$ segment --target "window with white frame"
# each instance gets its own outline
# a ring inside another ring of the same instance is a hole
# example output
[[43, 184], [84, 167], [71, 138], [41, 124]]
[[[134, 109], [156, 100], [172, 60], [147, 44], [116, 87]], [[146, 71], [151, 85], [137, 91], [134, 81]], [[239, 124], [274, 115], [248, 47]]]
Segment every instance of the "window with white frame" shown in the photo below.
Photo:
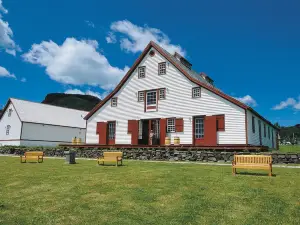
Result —
[[167, 131], [168, 133], [175, 132], [175, 118], [169, 118], [171, 119], [167, 119]]
[[8, 113], [8, 117], [11, 117], [12, 113], [13, 110], [11, 109], [9, 109]]
[[166, 62], [161, 62], [163, 63], [159, 63], [158, 66], [158, 73], [159, 75], [163, 75], [166, 74]]
[[145, 91], [139, 91], [138, 94], [138, 101], [140, 102], [144, 102], [144, 97], [145, 99], [144, 92]]
[[108, 122], [108, 139], [110, 140], [115, 139], [115, 124], [117, 123], [113, 122]]
[[157, 95], [156, 97], [157, 92], [155, 91], [148, 91], [147, 94], [147, 106], [152, 105], [156, 105], [156, 101], [157, 97], [156, 99]]
[[159, 98], [160, 100], [165, 99], [166, 99], [166, 90], [164, 87], [163, 89], [159, 89]]
[[111, 100], [111, 106], [113, 107], [117, 107], [117, 97], [113, 97]]
[[195, 98], [200, 98], [201, 96], [201, 88], [199, 87], [196, 87], [192, 88], [192, 97]]
[[6, 135], [9, 135], [10, 133], [11, 126], [9, 125], [7, 125], [6, 128]]
[[142, 67], [138, 67], [138, 78], [145, 78], [146, 71], [146, 67], [144, 66], [140, 66]]
[[139, 120], [139, 126], [138, 130], [139, 128], [138, 133], [139, 137], [137, 138], [142, 139], [143, 127], [143, 123], [142, 125], [143, 121], [141, 120]]
[[204, 117], [197, 117], [199, 118], [195, 118], [195, 138], [198, 139], [200, 138], [204, 138]]

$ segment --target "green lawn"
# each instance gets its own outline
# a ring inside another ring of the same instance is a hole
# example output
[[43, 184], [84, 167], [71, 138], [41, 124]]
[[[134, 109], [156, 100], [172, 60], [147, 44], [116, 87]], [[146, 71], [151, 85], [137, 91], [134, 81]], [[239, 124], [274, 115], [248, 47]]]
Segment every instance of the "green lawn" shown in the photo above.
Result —
[[[195, 164], [158, 163], [131, 161], [125, 161], [125, 166], [120, 167], [110, 166], [96, 166], [96, 161], [76, 160], [80, 163], [73, 165], [66, 165], [63, 160], [55, 159], [47, 159], [41, 164], [33, 163], [19, 164], [19, 158], [0, 157], [0, 224], [123, 224], [133, 225], [138, 224], [172, 225], [203, 224], [250, 224], [277, 224], [300, 225], [300, 169], [274, 168], [275, 177], [271, 177], [248, 174], [232, 176], [230, 166], [211, 166]], [[259, 172], [267, 175], [267, 171]]]
[[300, 153], [300, 145], [280, 145], [279, 148], [279, 152], [287, 153], [290, 152], [295, 152]]

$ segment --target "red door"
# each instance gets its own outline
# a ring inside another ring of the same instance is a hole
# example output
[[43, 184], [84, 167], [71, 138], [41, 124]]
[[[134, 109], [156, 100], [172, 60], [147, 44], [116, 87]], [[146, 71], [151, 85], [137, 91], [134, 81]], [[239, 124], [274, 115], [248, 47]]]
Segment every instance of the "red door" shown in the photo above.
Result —
[[194, 145], [211, 146], [216, 146], [217, 144], [217, 122], [216, 116], [202, 116], [200, 117], [194, 117], [193, 127]]

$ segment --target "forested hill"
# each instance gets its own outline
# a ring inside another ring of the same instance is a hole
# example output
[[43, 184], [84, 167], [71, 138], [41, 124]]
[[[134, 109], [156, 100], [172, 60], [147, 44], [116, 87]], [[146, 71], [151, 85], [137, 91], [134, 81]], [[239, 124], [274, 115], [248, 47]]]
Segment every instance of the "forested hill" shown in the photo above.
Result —
[[86, 95], [73, 94], [55, 93], [49, 93], [42, 102], [43, 103], [58, 106], [69, 108], [86, 111], [89, 111], [102, 100], [94, 96]]
[[298, 125], [287, 127], [280, 127], [280, 136], [282, 140], [291, 141], [292, 141], [293, 137], [297, 138], [297, 140], [300, 140], [300, 124], [296, 124]]

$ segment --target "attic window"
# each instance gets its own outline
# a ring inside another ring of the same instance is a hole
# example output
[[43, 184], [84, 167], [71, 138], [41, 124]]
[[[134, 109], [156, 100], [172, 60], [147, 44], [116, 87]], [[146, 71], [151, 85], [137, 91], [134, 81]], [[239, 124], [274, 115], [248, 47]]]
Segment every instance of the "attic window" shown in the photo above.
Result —
[[11, 117], [12, 111], [14, 110], [10, 109], [9, 109], [8, 113], [8, 117]]
[[6, 135], [9, 135], [10, 134], [10, 130], [11, 126], [9, 125], [7, 125], [6, 130]]
[[161, 62], [163, 63], [159, 63], [158, 66], [158, 73], [159, 75], [163, 75], [166, 74], [166, 62]]
[[140, 66], [142, 67], [138, 67], [138, 78], [145, 78], [146, 68], [145, 66]]
[[117, 107], [117, 97], [113, 97], [111, 100], [111, 107]]
[[152, 58], [155, 54], [155, 51], [153, 50], [151, 50], [149, 54]]
[[201, 96], [201, 91], [200, 87], [195, 87], [193, 88], [192, 89], [192, 98], [200, 98]]

